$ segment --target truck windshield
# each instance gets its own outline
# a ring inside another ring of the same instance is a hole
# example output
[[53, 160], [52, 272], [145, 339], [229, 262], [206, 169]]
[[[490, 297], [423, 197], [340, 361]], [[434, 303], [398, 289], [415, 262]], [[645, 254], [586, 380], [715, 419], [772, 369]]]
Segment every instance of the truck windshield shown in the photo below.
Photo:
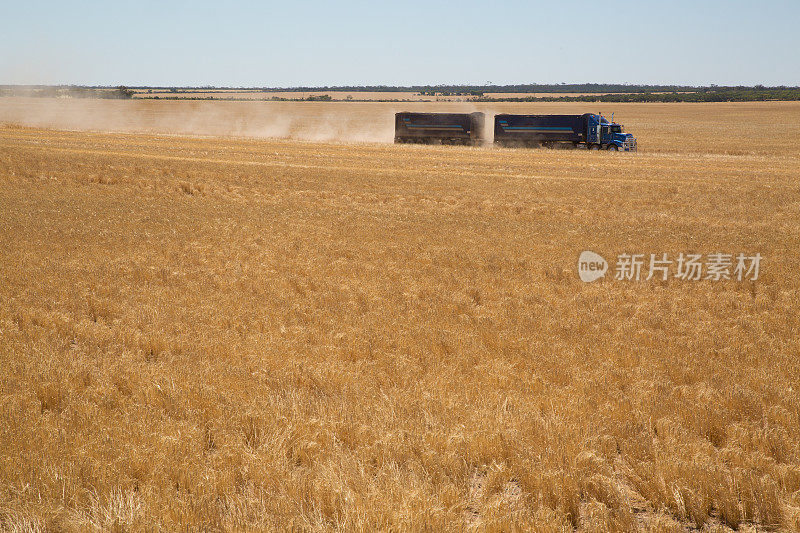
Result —
[[622, 126], [620, 125], [612, 125], [610, 129], [611, 133], [622, 133], [623, 131]]

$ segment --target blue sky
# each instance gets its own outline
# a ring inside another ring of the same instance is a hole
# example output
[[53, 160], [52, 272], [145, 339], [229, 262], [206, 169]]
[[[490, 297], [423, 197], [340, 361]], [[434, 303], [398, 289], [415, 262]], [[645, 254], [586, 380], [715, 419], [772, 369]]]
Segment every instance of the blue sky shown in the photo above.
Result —
[[800, 0], [746, 1], [735, 0], [597, 1], [506, 1], [416, 2], [307, 1], [255, 2], [212, 0], [179, 1], [59, 2], [4, 0], [0, 12], [0, 83], [262, 86], [397, 84], [615, 82], [662, 84], [735, 84], [800, 85], [800, 38]]

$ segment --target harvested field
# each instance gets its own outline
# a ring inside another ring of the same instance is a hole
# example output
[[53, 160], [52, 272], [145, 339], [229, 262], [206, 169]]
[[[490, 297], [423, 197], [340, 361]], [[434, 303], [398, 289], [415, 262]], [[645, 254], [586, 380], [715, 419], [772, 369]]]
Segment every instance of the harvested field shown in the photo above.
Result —
[[483, 103], [415, 102], [403, 103], [358, 102], [247, 102], [82, 100], [31, 98], [0, 98], [0, 123], [49, 128], [104, 131], [295, 139], [344, 142], [393, 142], [393, 114], [398, 111], [485, 112], [490, 125], [493, 113], [528, 113], [532, 114], [601, 112], [610, 117], [613, 111], [616, 119], [637, 136], [641, 150], [659, 153], [703, 153], [711, 155], [773, 155], [789, 157], [798, 152], [797, 141], [800, 136], [800, 102], [786, 102], [661, 104], [507, 103]]
[[[393, 145], [386, 121], [397, 108], [388, 104], [53, 101], [15, 98], [0, 101], [0, 248], [0, 529], [57, 530], [432, 530], [655, 531], [800, 529], [800, 103], [630, 104], [597, 109], [564, 104], [475, 106], [488, 112], [613, 112], [639, 138], [640, 154]], [[576, 259], [587, 248], [611, 259], [622, 253], [759, 253], [765, 258], [757, 281], [579, 281]], [[451, 104], [414, 104], [402, 109], [465, 109]]]

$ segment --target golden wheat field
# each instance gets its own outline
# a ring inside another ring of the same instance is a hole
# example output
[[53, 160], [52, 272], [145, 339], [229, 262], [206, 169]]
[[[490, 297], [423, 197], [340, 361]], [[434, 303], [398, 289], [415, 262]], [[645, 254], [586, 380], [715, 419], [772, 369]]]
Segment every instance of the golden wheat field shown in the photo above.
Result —
[[[121, 102], [0, 99], [0, 264], [0, 529], [12, 531], [464, 531], [797, 531], [800, 518], [800, 103], [707, 104], [629, 104], [607, 109], [565, 104], [490, 104], [481, 111], [556, 112], [612, 111], [639, 139], [640, 153], [390, 145], [392, 104], [367, 103]], [[592, 284], [578, 280], [576, 259], [586, 249], [612, 260], [622, 253], [760, 253], [763, 259], [758, 280], [615, 280], [612, 273]], [[408, 109], [463, 110], [455, 104], [415, 104]]]

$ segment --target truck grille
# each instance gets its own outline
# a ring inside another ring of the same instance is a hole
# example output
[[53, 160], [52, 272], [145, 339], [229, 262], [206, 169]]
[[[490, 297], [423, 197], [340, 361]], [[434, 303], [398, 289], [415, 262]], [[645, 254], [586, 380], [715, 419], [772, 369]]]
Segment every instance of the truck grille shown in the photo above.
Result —
[[627, 140], [623, 142], [623, 150], [626, 151], [637, 151], [637, 142], [635, 138], [633, 139]]

